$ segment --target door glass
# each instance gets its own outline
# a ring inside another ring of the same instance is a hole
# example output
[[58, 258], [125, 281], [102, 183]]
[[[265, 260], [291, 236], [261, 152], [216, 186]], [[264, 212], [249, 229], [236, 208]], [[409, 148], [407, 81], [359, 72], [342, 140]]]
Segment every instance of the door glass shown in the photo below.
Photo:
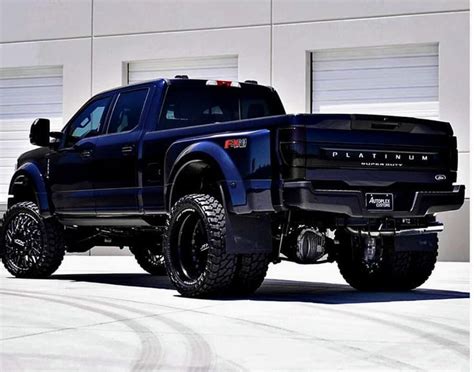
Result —
[[82, 138], [97, 136], [105, 118], [107, 110], [111, 100], [111, 97], [107, 97], [100, 99], [94, 101], [84, 108], [73, 120], [66, 130], [66, 138], [65, 147], [69, 147], [73, 145]]
[[136, 127], [139, 123], [142, 111], [148, 91], [148, 89], [141, 89], [120, 94], [112, 114], [108, 130], [108, 134], [125, 132], [131, 130]]

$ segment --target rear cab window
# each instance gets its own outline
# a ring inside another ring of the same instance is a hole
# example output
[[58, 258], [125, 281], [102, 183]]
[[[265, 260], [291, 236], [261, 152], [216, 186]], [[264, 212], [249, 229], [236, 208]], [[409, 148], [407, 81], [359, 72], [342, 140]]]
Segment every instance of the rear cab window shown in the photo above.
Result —
[[242, 86], [241, 88], [233, 87], [211, 86], [204, 85], [198, 86], [175, 85], [171, 84], [168, 88], [159, 120], [158, 129], [169, 129], [203, 125], [207, 124], [285, 114], [283, 107], [276, 93], [268, 88], [260, 86]]

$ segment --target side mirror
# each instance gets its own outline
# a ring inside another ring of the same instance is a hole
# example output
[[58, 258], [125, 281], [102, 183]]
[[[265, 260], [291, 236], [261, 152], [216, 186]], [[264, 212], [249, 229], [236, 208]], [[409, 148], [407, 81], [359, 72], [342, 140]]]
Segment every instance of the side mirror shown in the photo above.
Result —
[[50, 142], [50, 123], [49, 119], [39, 118], [32, 123], [30, 130], [30, 143], [37, 146], [45, 147], [49, 146]]

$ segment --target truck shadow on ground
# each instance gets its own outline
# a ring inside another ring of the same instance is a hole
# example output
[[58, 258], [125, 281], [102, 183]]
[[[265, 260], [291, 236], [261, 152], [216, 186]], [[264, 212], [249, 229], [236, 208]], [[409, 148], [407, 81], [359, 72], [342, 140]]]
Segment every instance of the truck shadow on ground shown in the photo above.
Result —
[[[306, 302], [311, 303], [334, 304], [369, 303], [385, 302], [418, 301], [470, 298], [469, 292], [421, 288], [413, 291], [403, 292], [362, 292], [354, 290], [349, 285], [330, 283], [271, 279], [267, 279], [256, 293], [247, 297], [221, 297], [214, 300], [229, 301], [247, 299], [254, 301]], [[146, 274], [125, 273], [115, 274], [60, 274], [51, 276], [51, 280], [64, 280], [136, 287], [175, 290], [167, 277], [159, 277]]]
[[280, 280], [273, 279], [265, 281], [261, 288], [255, 293], [251, 299], [262, 301], [287, 301], [334, 304], [368, 303], [385, 302], [418, 301], [451, 299], [470, 298], [469, 292], [422, 288], [411, 291], [399, 292], [364, 292], [355, 290], [348, 285], [316, 282], [303, 282], [287, 280]]

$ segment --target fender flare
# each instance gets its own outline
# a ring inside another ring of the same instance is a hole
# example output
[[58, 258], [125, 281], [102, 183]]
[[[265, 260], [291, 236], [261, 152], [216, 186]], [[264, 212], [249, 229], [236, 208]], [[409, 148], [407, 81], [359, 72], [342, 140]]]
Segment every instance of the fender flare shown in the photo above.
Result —
[[245, 205], [247, 200], [246, 190], [239, 171], [230, 157], [221, 147], [214, 143], [209, 141], [204, 141], [189, 145], [176, 156], [175, 161], [173, 155], [177, 152], [173, 146], [167, 151], [165, 162], [165, 200], [167, 208], [169, 209], [174, 183], [185, 166], [194, 161], [199, 160], [210, 163], [211, 166], [216, 166], [223, 176], [223, 181], [221, 185], [227, 200], [228, 206], [231, 209], [236, 206]]
[[[36, 198], [37, 204], [42, 215], [49, 215], [51, 211], [50, 206], [48, 194], [44, 178], [39, 169], [34, 163], [29, 162], [21, 165], [15, 172], [10, 183], [9, 188], [9, 195], [14, 195], [15, 189], [16, 186], [24, 182], [30, 182], [33, 187]], [[9, 208], [10, 206], [10, 199], [9, 201]]]

